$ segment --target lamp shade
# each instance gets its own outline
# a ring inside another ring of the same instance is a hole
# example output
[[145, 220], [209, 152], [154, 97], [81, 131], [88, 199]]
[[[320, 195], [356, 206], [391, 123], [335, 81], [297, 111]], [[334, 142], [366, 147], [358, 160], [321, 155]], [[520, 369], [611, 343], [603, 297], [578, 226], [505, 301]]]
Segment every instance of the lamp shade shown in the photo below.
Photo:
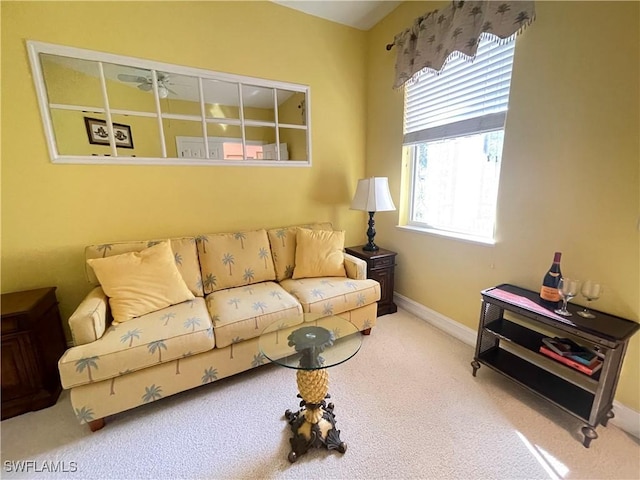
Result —
[[351, 204], [350, 209], [370, 212], [385, 211], [392, 211], [396, 209], [391, 196], [388, 185], [388, 178], [384, 177], [372, 177], [358, 180], [357, 189]]

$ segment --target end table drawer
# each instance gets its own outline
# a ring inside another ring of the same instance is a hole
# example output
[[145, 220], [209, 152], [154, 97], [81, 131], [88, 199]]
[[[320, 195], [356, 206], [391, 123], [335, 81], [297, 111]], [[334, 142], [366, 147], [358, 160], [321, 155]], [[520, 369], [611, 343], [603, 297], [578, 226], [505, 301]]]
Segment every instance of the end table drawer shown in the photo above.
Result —
[[390, 256], [386, 257], [374, 258], [372, 260], [371, 268], [373, 269], [387, 267], [394, 265], [395, 256]]
[[11, 317], [9, 318], [2, 318], [1, 325], [1, 335], [5, 335], [17, 332], [20, 330], [20, 319], [17, 317]]

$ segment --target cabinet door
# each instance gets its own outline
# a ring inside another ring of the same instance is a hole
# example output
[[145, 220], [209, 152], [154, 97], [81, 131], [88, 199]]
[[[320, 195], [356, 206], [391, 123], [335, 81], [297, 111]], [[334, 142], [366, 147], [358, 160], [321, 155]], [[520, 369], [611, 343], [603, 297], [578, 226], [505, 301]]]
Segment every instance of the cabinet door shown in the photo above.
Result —
[[372, 270], [369, 271], [368, 277], [377, 281], [380, 283], [381, 297], [379, 303], [383, 304], [388, 303], [393, 301], [393, 271], [388, 268], [384, 268], [386, 269]]
[[[262, 146], [263, 159], [273, 160], [277, 160], [277, 156], [276, 145], [275, 143], [271, 144], [266, 144]], [[280, 151], [280, 160], [289, 160], [287, 145], [286, 143], [281, 143], [279, 147]]]
[[31, 394], [37, 391], [39, 387], [39, 375], [37, 369], [37, 363], [30, 352], [32, 351], [32, 346], [28, 335], [23, 334], [19, 335], [11, 335], [3, 338], [1, 345], [1, 371], [2, 377], [1, 381], [2, 395], [3, 402], [16, 398]]
[[223, 160], [225, 159], [224, 150], [224, 142], [215, 140], [209, 139], [208, 138], [209, 158], [212, 159]]
[[202, 139], [190, 137], [176, 137], [176, 141], [177, 153], [180, 158], [205, 158], [205, 153], [204, 142]]

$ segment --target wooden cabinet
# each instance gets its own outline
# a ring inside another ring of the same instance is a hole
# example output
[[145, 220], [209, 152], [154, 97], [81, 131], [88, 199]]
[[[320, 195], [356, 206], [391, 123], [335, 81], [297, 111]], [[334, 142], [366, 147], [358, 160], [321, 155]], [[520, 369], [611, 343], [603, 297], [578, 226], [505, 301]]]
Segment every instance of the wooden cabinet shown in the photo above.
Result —
[[363, 250], [363, 246], [355, 246], [345, 248], [346, 253], [350, 254], [367, 262], [367, 277], [379, 282], [381, 290], [381, 298], [378, 302], [378, 306], [377, 315], [380, 316], [391, 313], [397, 312], [397, 307], [393, 301], [395, 262], [396, 252], [391, 251], [380, 248], [379, 250], [371, 252]]
[[66, 344], [55, 294], [55, 286], [33, 290], [2, 294], [1, 299], [1, 370], [2, 420], [31, 411], [54, 405], [61, 391], [57, 362], [66, 349]]

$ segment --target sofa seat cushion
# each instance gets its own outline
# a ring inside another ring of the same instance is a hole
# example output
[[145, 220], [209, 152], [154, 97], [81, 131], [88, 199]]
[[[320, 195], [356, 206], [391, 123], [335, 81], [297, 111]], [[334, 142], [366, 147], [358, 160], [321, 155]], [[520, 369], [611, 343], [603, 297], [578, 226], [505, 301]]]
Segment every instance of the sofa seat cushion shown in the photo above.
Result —
[[379, 300], [381, 295], [379, 282], [371, 279], [357, 280], [341, 277], [319, 277], [321, 278], [293, 279], [284, 280], [280, 284], [285, 290], [295, 296], [301, 304], [305, 313], [319, 313], [325, 315], [337, 315], [344, 312], [368, 305]]
[[134, 319], [125, 323], [109, 327], [101, 338], [91, 343], [69, 348], [58, 362], [63, 387], [67, 388], [116, 377], [123, 374], [206, 351], [212, 349], [215, 345], [213, 329], [204, 298], [198, 297]]
[[277, 320], [302, 313], [302, 308], [297, 300], [274, 282], [264, 282], [257, 284], [217, 291], [206, 296], [207, 306], [213, 322], [217, 348], [223, 348], [231, 344], [257, 337], [267, 325]]

